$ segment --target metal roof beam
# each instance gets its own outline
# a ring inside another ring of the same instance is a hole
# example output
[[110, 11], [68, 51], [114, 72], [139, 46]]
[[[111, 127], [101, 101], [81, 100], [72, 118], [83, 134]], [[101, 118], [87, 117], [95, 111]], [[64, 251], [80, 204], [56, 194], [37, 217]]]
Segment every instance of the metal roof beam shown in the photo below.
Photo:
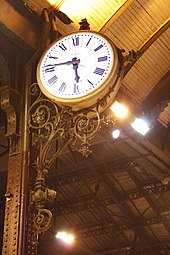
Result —
[[[94, 197], [90, 196], [82, 196], [80, 197], [71, 199], [63, 201], [58, 201], [56, 204], [56, 215], [58, 216], [62, 215], [66, 215], [70, 213], [73, 213], [84, 210], [92, 209], [97, 207]], [[156, 185], [151, 185], [151, 187], [146, 186], [142, 186], [141, 189], [137, 189], [133, 191], [127, 191], [125, 196], [124, 197], [125, 200], [134, 200], [143, 197], [148, 196], [152, 196], [155, 194], [159, 194], [164, 193], [170, 191], [170, 186], [169, 184], [165, 185], [160, 183]], [[109, 195], [107, 198], [103, 199], [100, 200], [100, 204], [105, 207], [106, 207], [115, 203], [113, 199]]]
[[[143, 244], [144, 245], [148, 246], [152, 245], [153, 241], [154, 241], [146, 230], [143, 225], [144, 218], [140, 215], [138, 216], [137, 217], [126, 202], [121, 201], [121, 197], [120, 193], [116, 188], [114, 184], [110, 178], [106, 175], [102, 177], [102, 182], [105, 187], [105, 189], [109, 192], [111, 196], [116, 202], [116, 203], [122, 212], [128, 220], [134, 231], [137, 236]], [[151, 247], [150, 249], [150, 254], [156, 255]], [[135, 248], [135, 242], [133, 245], [134, 245]]]
[[[133, 255], [142, 254], [142, 255], [147, 253], [148, 254], [152, 254], [150, 253], [149, 252], [151, 247], [155, 252], [157, 252], [164, 251], [162, 252], [168, 251], [169, 253], [169, 247], [170, 249], [169, 242], [165, 243], [159, 243], [157, 242], [151, 246], [147, 246], [139, 247], [133, 250], [133, 251], [129, 249], [132, 247], [128, 246], [120, 247], [118, 251], [117, 248], [113, 246], [103, 247], [104, 248], [102, 252], [100, 246], [99, 249], [96, 251], [98, 255]], [[160, 255], [160, 253], [158, 254]]]
[[151, 35], [137, 51], [136, 54], [136, 58], [132, 62], [127, 65], [125, 69], [124, 76], [126, 76], [126, 75], [136, 62], [150, 46], [170, 27], [170, 18], [168, 18], [155, 32]]

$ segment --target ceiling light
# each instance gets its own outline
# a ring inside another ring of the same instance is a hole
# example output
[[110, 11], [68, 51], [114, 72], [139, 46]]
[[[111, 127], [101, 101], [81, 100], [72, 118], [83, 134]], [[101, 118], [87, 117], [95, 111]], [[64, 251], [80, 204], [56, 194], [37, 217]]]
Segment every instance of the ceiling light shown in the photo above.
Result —
[[136, 131], [143, 135], [145, 135], [149, 130], [149, 128], [146, 122], [147, 121], [145, 121], [142, 119], [136, 118], [132, 124], [131, 125]]
[[127, 115], [128, 111], [128, 109], [122, 104], [117, 101], [115, 101], [115, 102], [110, 108], [114, 113], [117, 117], [122, 119], [123, 118]]
[[66, 243], [71, 244], [74, 240], [75, 239], [73, 235], [71, 234], [69, 234], [63, 231], [64, 232], [59, 232], [56, 234], [56, 238], [60, 239]]
[[53, 6], [56, 5], [57, 9], [58, 8], [62, 5], [64, 1], [62, 0], [47, 0], [47, 2]]
[[47, 0], [48, 3], [52, 5], [55, 5], [57, 1], [55, 0]]
[[120, 130], [119, 129], [115, 129], [112, 133], [113, 138], [116, 139], [120, 136]]

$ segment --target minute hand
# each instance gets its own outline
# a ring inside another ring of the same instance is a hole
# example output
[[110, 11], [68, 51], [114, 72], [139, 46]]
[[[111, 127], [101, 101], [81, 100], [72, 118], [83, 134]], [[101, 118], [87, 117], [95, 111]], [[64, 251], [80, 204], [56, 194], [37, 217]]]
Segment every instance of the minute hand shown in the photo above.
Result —
[[74, 57], [71, 61], [68, 61], [60, 63], [46, 65], [45, 67], [50, 67], [55, 66], [66, 65], [75, 64], [79, 64], [80, 63], [80, 59], [76, 59], [75, 61]]

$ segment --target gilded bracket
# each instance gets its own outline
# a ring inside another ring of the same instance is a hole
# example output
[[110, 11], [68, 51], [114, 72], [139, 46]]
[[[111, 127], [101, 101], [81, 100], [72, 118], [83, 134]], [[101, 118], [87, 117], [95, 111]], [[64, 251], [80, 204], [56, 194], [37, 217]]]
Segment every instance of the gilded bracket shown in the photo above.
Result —
[[[53, 163], [65, 149], [67, 145], [74, 145], [79, 141], [79, 151], [83, 156], [87, 157], [91, 152], [89, 148], [89, 142], [100, 128], [101, 120], [98, 112], [94, 110], [90, 110], [89, 112], [76, 114], [68, 107], [62, 108], [45, 97], [40, 91], [37, 83], [35, 83], [30, 86], [29, 93], [36, 98], [29, 109], [28, 114], [28, 127], [32, 135], [32, 143], [36, 151], [36, 157], [33, 163], [33, 166], [36, 170], [36, 181], [33, 189], [30, 194], [30, 205], [35, 207], [37, 211], [37, 215], [34, 220], [35, 233], [33, 237], [33, 242], [37, 242], [37, 236], [42, 233], [48, 230], [51, 225], [52, 219], [52, 213], [47, 209], [45, 209], [46, 202], [53, 202], [57, 195], [56, 191], [47, 188], [45, 182], [45, 178]], [[51, 153], [50, 152], [56, 140], [58, 143], [58, 148], [55, 152]]]

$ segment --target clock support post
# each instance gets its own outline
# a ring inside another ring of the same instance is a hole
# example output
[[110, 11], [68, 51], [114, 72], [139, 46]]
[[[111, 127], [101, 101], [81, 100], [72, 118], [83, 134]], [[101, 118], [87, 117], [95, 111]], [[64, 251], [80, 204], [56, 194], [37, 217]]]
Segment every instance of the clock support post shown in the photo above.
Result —
[[[34, 234], [32, 237], [32, 242], [37, 245], [38, 239], [38, 235], [48, 230], [52, 222], [52, 214], [46, 207], [46, 202], [52, 202], [56, 199], [57, 193], [56, 191], [47, 188], [45, 182], [45, 178], [53, 163], [58, 158], [68, 145], [75, 145], [78, 140], [81, 144], [79, 151], [83, 156], [87, 157], [91, 152], [89, 148], [89, 140], [93, 138], [100, 127], [101, 121], [100, 116], [96, 110], [96, 114], [92, 117], [87, 114], [74, 114], [70, 107], [62, 108], [45, 97], [40, 91], [37, 83], [33, 83], [30, 87], [29, 91], [32, 97], [37, 97], [29, 109], [28, 114], [28, 126], [32, 135], [32, 139], [33, 143], [32, 146], [36, 156], [31, 166], [36, 170], [36, 180], [33, 188], [30, 193], [30, 208], [35, 211], [34, 224]], [[58, 149], [51, 154], [51, 152], [57, 140], [58, 144]]]
[[[56, 160], [66, 147], [67, 145], [75, 143], [78, 138], [81, 142], [82, 146], [79, 150], [83, 156], [87, 156], [91, 152], [89, 149], [89, 140], [93, 138], [93, 137], [100, 127], [100, 118], [98, 112], [93, 121], [89, 117], [87, 114], [74, 115], [69, 107], [62, 109], [58, 106], [43, 96], [35, 82], [28, 89], [28, 83], [30, 83], [33, 70], [32, 67], [34, 67], [38, 59], [46, 47], [50, 32], [52, 32], [52, 39], [54, 40], [58, 34], [55, 26], [53, 14], [44, 10], [43, 13], [44, 21], [44, 25], [40, 39], [39, 47], [27, 64], [26, 69], [26, 82], [27, 89], [26, 94], [26, 98], [30, 98], [31, 104], [27, 101], [27, 126], [25, 130], [30, 130], [25, 133], [25, 139], [29, 140], [29, 132], [31, 135], [31, 140], [30, 151], [34, 153], [30, 153], [30, 167], [29, 182], [31, 187], [29, 198], [29, 208], [27, 214], [27, 227], [26, 254], [37, 254], [38, 236], [49, 229], [52, 223], [52, 213], [46, 207], [46, 203], [53, 202], [56, 198], [57, 192], [54, 190], [48, 189], [45, 182], [45, 178], [52, 164]], [[49, 152], [53, 145], [58, 140], [59, 147], [52, 157], [49, 159]], [[85, 27], [88, 23], [83, 19], [81, 26]]]

